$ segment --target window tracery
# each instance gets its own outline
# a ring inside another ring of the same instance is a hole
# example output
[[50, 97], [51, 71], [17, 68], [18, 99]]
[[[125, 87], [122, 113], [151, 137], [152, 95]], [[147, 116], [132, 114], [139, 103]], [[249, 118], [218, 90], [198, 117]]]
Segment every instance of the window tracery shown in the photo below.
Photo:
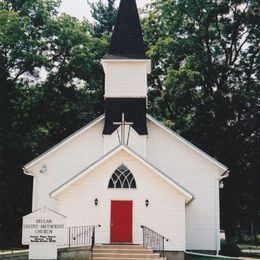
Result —
[[136, 187], [136, 182], [134, 177], [130, 170], [126, 167], [127, 166], [122, 165], [115, 170], [111, 177], [109, 181], [108, 188], [112, 188], [119, 189], [121, 188], [126, 189], [135, 189]]

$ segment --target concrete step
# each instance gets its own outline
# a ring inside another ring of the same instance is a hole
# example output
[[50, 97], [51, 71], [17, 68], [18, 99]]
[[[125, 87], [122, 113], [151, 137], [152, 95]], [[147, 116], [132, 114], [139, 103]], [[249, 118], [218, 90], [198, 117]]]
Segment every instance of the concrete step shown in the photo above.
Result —
[[117, 253], [111, 252], [113, 253], [93, 253], [93, 255], [94, 259], [98, 258], [111, 257], [115, 259], [122, 258], [128, 258], [132, 259], [139, 258], [146, 259], [148, 258], [157, 259], [161, 256], [158, 254], [149, 253], [147, 254], [143, 253], [133, 254], [132, 252], [124, 253]]
[[154, 252], [150, 249], [142, 249], [142, 248], [137, 249], [133, 248], [135, 249], [125, 248], [96, 248], [92, 251], [95, 253], [120, 253], [118, 254], [123, 253], [127, 253], [131, 252], [131, 254], [149, 254]]
[[121, 249], [147, 249], [142, 246], [144, 245], [126, 244], [103, 244], [101, 245], [95, 245], [95, 249], [100, 249], [98, 248], [107, 249], [118, 249], [116, 248]]
[[113, 260], [111, 259], [118, 260], [166, 260], [166, 258], [161, 258], [159, 254], [154, 252], [150, 249], [145, 248], [141, 245], [135, 245], [123, 244], [118, 245], [109, 244], [105, 245], [96, 245], [93, 252], [93, 260]]
[[160, 260], [159, 259], [161, 260], [161, 258], [126, 258], [128, 257], [124, 258], [120, 258], [108, 257], [102, 257], [104, 258], [100, 257], [100, 258], [93, 257], [93, 260], [114, 260], [112, 259], [121, 260], [134, 260], [132, 259], [137, 260], [144, 260], [142, 259], [149, 260], [156, 260], [154, 259], [158, 260], [156, 259]]
[[149, 260], [156, 260], [154, 259], [159, 260], [161, 260], [161, 258], [121, 258], [107, 257], [101, 258], [103, 257], [97, 258], [93, 257], [93, 260], [114, 260], [112, 259], [121, 260], [134, 260], [132, 259], [137, 260], [144, 260], [142, 259]]

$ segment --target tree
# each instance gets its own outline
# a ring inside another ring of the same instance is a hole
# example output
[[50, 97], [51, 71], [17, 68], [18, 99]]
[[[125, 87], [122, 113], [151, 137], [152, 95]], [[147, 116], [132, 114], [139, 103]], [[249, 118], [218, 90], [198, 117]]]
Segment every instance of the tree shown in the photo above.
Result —
[[26, 1], [14, 0], [10, 1], [0, 0], [0, 125], [0, 247], [20, 244], [21, 235], [21, 217], [31, 211], [31, 179], [22, 174], [22, 166], [30, 160], [100, 114], [103, 109], [103, 86], [102, 69], [98, 60], [104, 55], [107, 47], [107, 40], [97, 38], [92, 36], [92, 27], [88, 21], [80, 21], [67, 15], [58, 16], [57, 9], [59, 2], [54, 0], [44, 0]]
[[228, 239], [234, 239], [237, 225], [243, 225], [245, 216], [247, 221], [254, 222], [259, 218], [259, 190], [253, 183], [259, 183], [259, 164], [256, 157], [260, 157], [258, 146], [260, 138], [259, 129], [259, 39], [259, 27], [257, 23], [259, 19], [259, 4], [253, 0], [246, 1], [234, 0], [230, 1], [196, 0], [158, 0], [151, 3], [148, 12], [148, 16], [144, 20], [145, 39], [149, 47], [148, 54], [152, 59], [153, 65], [153, 72], [150, 78], [150, 112], [164, 121], [172, 128], [212, 155], [225, 164], [229, 166], [231, 173], [229, 178], [225, 181], [224, 198], [222, 205], [224, 212], [224, 224]]
[[[1, 215], [0, 213], [1, 222], [0, 231], [1, 245], [5, 245], [7, 240], [10, 244], [15, 243], [15, 236], [19, 236], [20, 214], [23, 210], [29, 207], [30, 203], [29, 191], [30, 187], [30, 183], [27, 178], [21, 177], [20, 173], [22, 165], [22, 159], [27, 154], [22, 152], [24, 144], [21, 137], [27, 133], [23, 131], [24, 127], [21, 121], [22, 114], [18, 107], [23, 104], [23, 100], [22, 89], [17, 87], [21, 85], [19, 78], [26, 74], [33, 76], [37, 75], [37, 69], [44, 61], [43, 55], [38, 55], [44, 46], [36, 40], [42, 27], [41, 21], [41, 14], [47, 7], [50, 2], [46, 2], [46, 6], [42, 6], [35, 12], [29, 12], [28, 8], [29, 2], [25, 2], [23, 6], [20, 1], [0, 1], [0, 65], [1, 69], [0, 76], [1, 107], [0, 116], [1, 124], [0, 128], [1, 156], [1, 186], [0, 203]], [[21, 187], [15, 185], [19, 183]]]
[[113, 28], [114, 25], [116, 20], [117, 10], [114, 5], [115, 4], [115, 0], [107, 0], [107, 4], [106, 4], [101, 0], [97, 1], [96, 3], [89, 0], [88, 1], [89, 6], [90, 4], [91, 10], [91, 14], [95, 21], [93, 27], [93, 34], [98, 37], [105, 36], [109, 37], [112, 32]]

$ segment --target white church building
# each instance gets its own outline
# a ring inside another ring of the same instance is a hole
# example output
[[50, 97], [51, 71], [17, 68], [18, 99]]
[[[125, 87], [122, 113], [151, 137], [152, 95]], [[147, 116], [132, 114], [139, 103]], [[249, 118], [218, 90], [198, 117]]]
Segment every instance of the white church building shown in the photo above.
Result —
[[167, 238], [164, 245], [166, 251], [210, 251], [218, 252], [220, 248], [220, 230], [219, 185], [221, 180], [227, 176], [227, 167], [222, 164], [162, 124], [146, 112], [147, 102], [147, 76], [151, 71], [151, 61], [145, 54], [145, 49], [135, 0], [121, 0], [116, 23], [108, 51], [101, 61], [105, 74], [105, 91], [104, 95], [105, 113], [95, 120], [77, 131], [59, 143], [24, 166], [24, 173], [33, 177], [32, 212], [45, 207], [66, 216], [66, 227], [101, 225], [96, 230], [96, 244], [143, 244], [143, 230], [140, 226], [145, 226]]

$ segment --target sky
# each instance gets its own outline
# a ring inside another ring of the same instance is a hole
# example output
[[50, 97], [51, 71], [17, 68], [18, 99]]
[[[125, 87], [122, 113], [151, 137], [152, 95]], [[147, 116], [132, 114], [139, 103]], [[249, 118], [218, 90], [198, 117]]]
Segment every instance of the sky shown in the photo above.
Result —
[[[91, 20], [90, 9], [88, 5], [87, 0], [62, 0], [62, 2], [60, 8], [60, 12], [64, 12], [72, 16], [74, 16], [78, 18], [79, 19], [83, 19], [83, 17], [87, 18], [87, 19]], [[138, 8], [140, 8], [144, 6], [146, 4], [151, 2], [151, 0], [136, 0], [136, 1]], [[119, 4], [119, 0], [117, 0], [116, 3], [117, 6]], [[95, 2], [98, 0], [92, 0], [91, 1]]]

